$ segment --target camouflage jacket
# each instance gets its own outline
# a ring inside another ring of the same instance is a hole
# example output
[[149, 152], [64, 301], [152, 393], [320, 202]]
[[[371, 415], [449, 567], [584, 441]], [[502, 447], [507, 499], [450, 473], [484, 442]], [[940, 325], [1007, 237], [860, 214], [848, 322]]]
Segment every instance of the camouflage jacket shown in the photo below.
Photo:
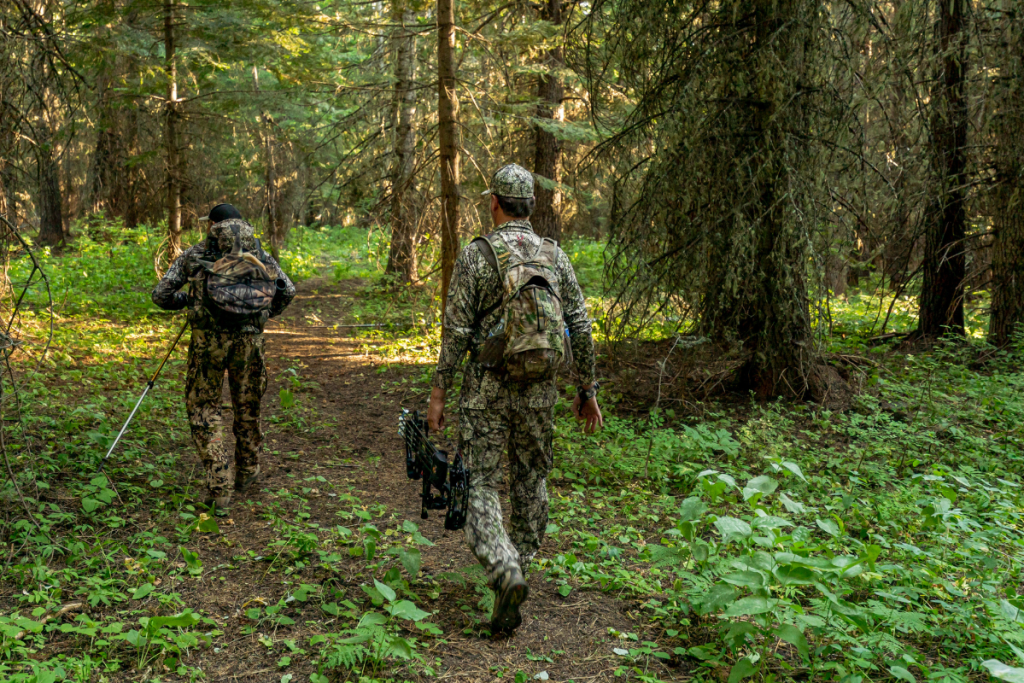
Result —
[[[188, 249], [177, 258], [152, 292], [152, 301], [164, 310], [180, 310], [188, 307], [188, 318], [192, 326], [200, 329], [223, 332], [261, 333], [267, 318], [251, 321], [240, 327], [227, 327], [219, 323], [202, 303], [202, 280], [196, 277], [202, 268], [198, 260], [215, 261], [231, 248], [229, 243], [215, 235]], [[249, 227], [249, 235], [243, 238], [243, 246], [247, 251], [260, 252], [259, 257], [266, 265], [272, 276], [285, 281], [288, 286], [278, 290], [267, 317], [275, 317], [284, 310], [295, 296], [296, 288], [272, 256], [262, 252]], [[178, 291], [190, 283], [189, 292]], [[232, 221], [225, 221], [215, 226], [214, 230]]]
[[[460, 402], [461, 407], [472, 409], [501, 408], [515, 401], [524, 407], [545, 407], [553, 405], [557, 399], [557, 388], [554, 381], [521, 386], [507, 385], [493, 372], [486, 370], [473, 360], [487, 333], [498, 321], [501, 313], [499, 304], [503, 294], [503, 287], [497, 272], [487, 261], [477, 243], [470, 243], [461, 253], [456, 261], [445, 310], [445, 330], [433, 385], [448, 390], [467, 351], [471, 352], [464, 373]], [[572, 350], [580, 385], [594, 382], [595, 359], [590, 320], [587, 315], [583, 295], [568, 257], [559, 249], [557, 254], [556, 269], [564, 319], [569, 331]], [[524, 257], [534, 252], [542, 239], [534, 233], [529, 220], [514, 220], [499, 226], [498, 231], [517, 256]], [[492, 310], [483, 320], [477, 320], [480, 314]]]

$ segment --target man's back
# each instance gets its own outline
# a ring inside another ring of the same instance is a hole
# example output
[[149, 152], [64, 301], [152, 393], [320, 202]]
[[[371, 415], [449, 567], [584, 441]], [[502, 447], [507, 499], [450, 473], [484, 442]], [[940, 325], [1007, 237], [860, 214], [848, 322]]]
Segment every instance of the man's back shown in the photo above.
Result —
[[[442, 346], [439, 371], [446, 381], [445, 388], [450, 388], [456, 370], [466, 352], [471, 354], [466, 368], [460, 405], [467, 408], [488, 408], [507, 401], [508, 389], [499, 376], [482, 368], [474, 360], [487, 334], [500, 320], [503, 284], [496, 268], [485, 255], [486, 246], [475, 240], [463, 250], [456, 262], [446, 308], [447, 333]], [[558, 248], [555, 268], [564, 321], [569, 334], [573, 357], [578, 368], [590, 368], [588, 381], [592, 381], [594, 359], [591, 338], [591, 324], [586, 312], [584, 298], [570, 261], [562, 250]], [[505, 222], [494, 232], [517, 258], [526, 260], [536, 252], [543, 239], [532, 230], [528, 219]], [[518, 388], [530, 407], [552, 406], [558, 397], [554, 382], [542, 382]]]

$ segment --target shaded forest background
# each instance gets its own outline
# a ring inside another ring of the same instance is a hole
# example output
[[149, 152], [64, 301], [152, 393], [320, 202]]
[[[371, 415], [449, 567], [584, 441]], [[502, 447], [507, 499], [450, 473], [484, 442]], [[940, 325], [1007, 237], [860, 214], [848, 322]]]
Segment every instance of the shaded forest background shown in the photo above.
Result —
[[[387, 270], [399, 282], [437, 281], [444, 293], [460, 241], [490, 227], [478, 195], [495, 167], [514, 160], [538, 174], [536, 231], [558, 239], [581, 235], [606, 240], [611, 337], [629, 337], [649, 331], [692, 334], [744, 350], [741, 381], [763, 397], [780, 394], [824, 400], [844, 392], [843, 380], [821, 360], [821, 342], [829, 331], [829, 297], [861, 284], [884, 296], [914, 294], [920, 303], [917, 330], [895, 330], [916, 339], [965, 334], [965, 305], [989, 309], [988, 338], [1005, 347], [1024, 315], [1024, 175], [1024, 14], [1012, 0], [760, 1], [436, 2], [177, 2], [12, 0], [0, 21], [0, 211], [44, 246], [61, 247], [102, 218], [149, 227], [164, 239], [153, 260], [157, 273], [182, 249], [182, 237], [213, 202], [231, 201], [259, 225], [273, 254], [287, 248], [292, 225], [358, 225], [385, 232], [390, 240]], [[876, 333], [892, 333], [885, 314]]]

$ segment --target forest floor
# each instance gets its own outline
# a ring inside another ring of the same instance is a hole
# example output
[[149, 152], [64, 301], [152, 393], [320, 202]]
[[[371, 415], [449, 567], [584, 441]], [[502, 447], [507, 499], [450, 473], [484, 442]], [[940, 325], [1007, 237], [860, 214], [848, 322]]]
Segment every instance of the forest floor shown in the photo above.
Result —
[[[148, 303], [152, 243], [145, 234], [127, 232], [119, 245], [82, 239], [76, 251], [45, 258], [57, 302], [55, 336], [45, 361], [34, 355], [48, 329], [38, 300], [25, 318], [17, 401], [0, 400], [0, 449], [11, 467], [0, 489], [0, 679], [14, 683], [176, 681], [345, 682], [424, 681], [761, 681], [1024, 681], [1024, 372], [1024, 346], [996, 351], [975, 340], [908, 351], [874, 337], [880, 311], [893, 300], [864, 291], [836, 298], [827, 358], [858, 388], [847, 411], [783, 401], [762, 402], [730, 389], [727, 376], [738, 360], [689, 338], [653, 338], [599, 357], [605, 430], [582, 436], [563, 399], [555, 406], [555, 468], [550, 475], [551, 517], [544, 545], [530, 568], [523, 626], [511, 637], [494, 638], [486, 631], [493, 597], [460, 532], [445, 532], [440, 513], [419, 519], [419, 484], [406, 478], [397, 422], [400, 408], [425, 409], [439, 338], [430, 290], [387, 288], [372, 268], [373, 243], [359, 231], [335, 229], [299, 234], [284, 267], [302, 281], [294, 304], [266, 329], [270, 386], [264, 401], [264, 477], [220, 518], [197, 506], [201, 470], [188, 434], [182, 394], [185, 348], [179, 347], [102, 474], [97, 466], [182, 321]], [[595, 318], [604, 315], [599, 287], [601, 245], [582, 243], [571, 249]], [[897, 300], [892, 322], [908, 330], [912, 302]], [[448, 419], [457, 419], [453, 392]]]
[[[545, 670], [552, 681], [608, 680], [621, 663], [613, 651], [619, 642], [610, 631], [644, 633], [646, 620], [636, 623], [637, 602], [600, 593], [563, 597], [540, 570], [528, 574], [531, 596], [524, 609], [524, 625], [510, 638], [491, 639], [485, 630], [491, 604], [461, 532], [447, 532], [443, 525], [443, 512], [420, 520], [419, 484], [406, 478], [403, 445], [396, 428], [400, 408], [425, 409], [423, 391], [413, 393], [406, 382], [433, 366], [383, 364], [365, 340], [311, 322], [349, 323], [350, 293], [364, 283], [317, 278], [301, 284], [294, 304], [267, 329], [268, 368], [272, 378], [264, 408], [269, 418], [281, 414], [279, 392], [295, 385], [288, 379], [300, 377], [300, 401], [314, 407], [319, 428], [311, 432], [268, 423], [268, 449], [259, 491], [238, 499], [222, 536], [203, 536], [191, 545], [207, 565], [230, 566], [233, 557], [251, 552], [267, 557], [267, 547], [280, 537], [272, 522], [267, 522], [265, 508], [284, 496], [293, 507], [281, 513], [302, 513], [302, 524], [327, 529], [339, 523], [338, 513], [352, 510], [351, 495], [373, 512], [374, 525], [383, 535], [402, 534], [403, 522], [412, 521], [432, 546], [420, 545], [419, 606], [434, 613], [433, 620], [445, 634], [419, 652], [440, 679], [473, 682], [515, 677], [517, 671], [534, 675]], [[234, 569], [190, 583], [185, 604], [225, 615], [223, 639], [233, 644], [215, 653], [208, 649], [191, 665], [203, 670], [211, 680], [278, 681], [284, 672], [303, 678], [314, 668], [307, 662], [283, 669], [276, 665], [287, 650], [266, 646], [258, 633], [242, 633], [254, 621], [245, 617], [245, 607], [261, 600], [274, 605], [300, 582], [341, 588], [331, 595], [333, 602], [366, 599], [358, 584], [370, 582], [364, 555], [328, 567], [312, 566], [290, 573], [284, 581], [266, 570], [266, 561], [252, 562]], [[308, 639], [325, 628], [324, 623], [264, 629], [275, 641]], [[676, 680], [678, 666], [656, 666], [653, 671], [664, 680]], [[560, 545], [550, 538], [539, 555], [553, 559]], [[468, 580], [454, 583], [449, 576], [468, 573]], [[449, 413], [457, 421], [456, 397]], [[230, 403], [225, 382], [225, 406]]]

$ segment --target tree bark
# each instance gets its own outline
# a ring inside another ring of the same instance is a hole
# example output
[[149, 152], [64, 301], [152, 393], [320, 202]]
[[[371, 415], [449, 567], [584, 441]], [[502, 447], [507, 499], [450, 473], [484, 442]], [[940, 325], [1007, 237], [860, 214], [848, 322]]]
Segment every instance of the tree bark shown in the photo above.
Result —
[[165, 146], [167, 169], [167, 188], [168, 244], [167, 248], [169, 261], [175, 259], [181, 252], [181, 193], [182, 173], [178, 126], [180, 115], [178, 105], [175, 33], [175, 0], [164, 0], [164, 42], [166, 62], [165, 68], [168, 81], [168, 90], [165, 115]]
[[112, 195], [116, 190], [118, 168], [123, 164], [123, 160], [118, 158], [118, 146], [119, 136], [116, 124], [116, 115], [113, 109], [113, 94], [106, 72], [98, 75], [96, 87], [99, 93], [97, 101], [97, 136], [95, 149], [91, 159], [87, 179], [85, 204], [87, 213], [99, 213], [107, 211], [110, 216], [116, 214]]
[[966, 266], [965, 249], [966, 224], [965, 191], [967, 158], [965, 150], [968, 126], [968, 112], [966, 96], [967, 46], [967, 0], [938, 0], [939, 12], [938, 34], [939, 56], [939, 76], [932, 93], [931, 150], [933, 193], [934, 198], [925, 213], [925, 246], [922, 289], [919, 304], [919, 324], [916, 337], [932, 338], [948, 334], [965, 334], [963, 299], [963, 290]]
[[0, 84], [0, 214], [16, 225], [18, 221], [17, 212], [17, 203], [14, 198], [15, 178], [10, 161], [14, 156], [16, 148], [14, 122], [14, 115], [7, 110], [7, 104], [4, 99], [3, 86]]
[[[264, 150], [265, 172], [265, 206], [267, 214], [267, 234], [269, 238], [271, 254], [276, 259], [280, 259], [280, 251], [283, 245], [282, 222], [279, 210], [279, 196], [276, 164], [273, 141], [273, 120], [265, 108], [261, 107], [260, 114], [260, 132]], [[252, 70], [255, 95], [260, 96], [258, 73], [258, 67], [253, 65]]]
[[405, 28], [415, 21], [415, 13], [404, 7], [405, 3], [400, 0], [394, 0], [393, 5], [393, 21], [401, 26], [394, 31], [392, 51], [394, 64], [395, 87], [392, 108], [393, 150], [391, 213], [392, 234], [386, 273], [398, 275], [403, 282], [415, 282], [418, 274], [416, 247], [418, 222], [409, 205], [409, 196], [415, 192], [414, 168], [416, 135], [413, 123], [416, 115], [416, 92], [414, 88], [415, 66], [415, 33]]
[[[60, 167], [54, 149], [52, 140], [42, 140], [39, 145], [36, 153], [40, 224], [38, 239], [41, 245], [55, 246], [64, 242], [63, 217], [63, 203], [60, 185]], [[40, 130], [47, 125], [44, 123]]]
[[990, 319], [989, 340], [994, 346], [1005, 347], [1012, 343], [1014, 333], [1024, 333], [1024, 12], [1005, 13], [1007, 44], [1001, 52], [1003, 59], [996, 99], [994, 160], [996, 169], [996, 183], [994, 195], [994, 216], [995, 238], [992, 255], [992, 299]]
[[[557, 71], [565, 66], [562, 48], [560, 44], [545, 55], [544, 64], [549, 73], [539, 76], [537, 94], [538, 102], [537, 119], [564, 120], [563, 87]], [[548, 189], [538, 182], [535, 190], [536, 202], [532, 223], [537, 234], [558, 241], [562, 240], [561, 193], [557, 187]], [[537, 123], [535, 127], [535, 161], [534, 170], [536, 174], [555, 183], [561, 183], [562, 161], [562, 142], [553, 134]], [[562, 26], [562, 0], [548, 0], [542, 12], [542, 18], [557, 26]]]
[[459, 104], [455, 88], [455, 66], [453, 55], [455, 40], [455, 23], [454, 0], [437, 0], [438, 46], [438, 103], [442, 217], [441, 233], [442, 251], [442, 312], [446, 305], [448, 290], [459, 246], [460, 157], [457, 131]]
[[63, 243], [65, 238], [63, 204], [60, 181], [60, 165], [57, 152], [57, 132], [59, 123], [56, 118], [52, 88], [53, 71], [41, 49], [33, 58], [30, 78], [31, 90], [36, 103], [38, 121], [33, 132], [36, 137], [35, 147], [36, 170], [38, 193], [38, 209], [40, 221], [38, 239], [41, 245], [54, 246]]

